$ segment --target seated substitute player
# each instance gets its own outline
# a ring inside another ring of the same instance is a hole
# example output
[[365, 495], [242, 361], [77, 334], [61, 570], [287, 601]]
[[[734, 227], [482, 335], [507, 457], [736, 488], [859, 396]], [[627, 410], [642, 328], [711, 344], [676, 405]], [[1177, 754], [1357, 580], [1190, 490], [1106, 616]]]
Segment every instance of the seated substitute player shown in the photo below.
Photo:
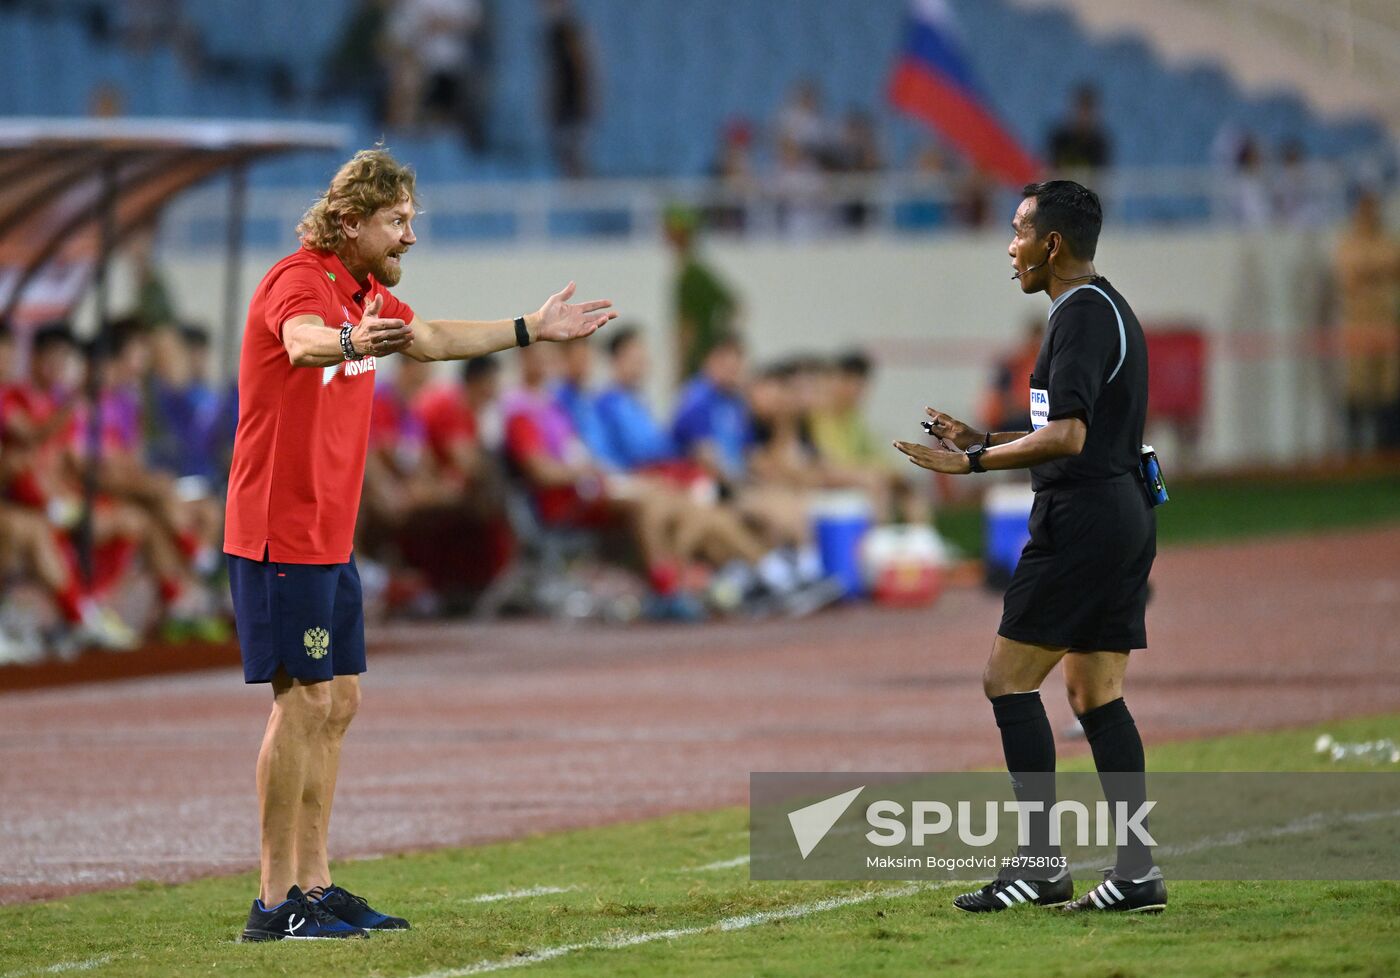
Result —
[[362, 595], [352, 547], [366, 461], [377, 358], [400, 353], [418, 360], [466, 359], [542, 340], [561, 341], [589, 335], [615, 316], [606, 300], [570, 304], [574, 283], [549, 298], [539, 310], [511, 320], [480, 322], [422, 319], [386, 289], [400, 282], [402, 257], [416, 241], [411, 225], [416, 212], [414, 174], [380, 147], [359, 152], [338, 170], [325, 194], [306, 212], [297, 228], [303, 247], [275, 264], [255, 290], [246, 324], [239, 371], [240, 414], [229, 482], [225, 548], [247, 683], [271, 683], [274, 701], [257, 765], [261, 839], [261, 891], [249, 914], [242, 940], [364, 937], [372, 929], [405, 929], [407, 921], [375, 911], [362, 899], [333, 884], [328, 866], [327, 832], [342, 740], [360, 702], [359, 674], [365, 671]]
[[1147, 404], [1147, 351], [1141, 327], [1125, 299], [1093, 267], [1103, 217], [1097, 195], [1069, 180], [1025, 186], [1008, 251], [1023, 293], [1045, 292], [1052, 301], [1048, 327], [1030, 382], [1031, 431], [981, 433], [931, 407], [924, 427], [941, 442], [938, 448], [900, 441], [894, 445], [922, 468], [952, 474], [1030, 467], [1035, 498], [1030, 519], [1030, 536], [1005, 596], [1004, 613], [982, 681], [994, 713], [1018, 801], [1043, 804], [1042, 814], [1030, 817], [1029, 843], [996, 880], [953, 901], [968, 912], [999, 911], [1023, 902], [1078, 911], [1159, 912], [1167, 905], [1166, 887], [1148, 846], [1134, 840], [1120, 840], [1116, 864], [1101, 883], [1075, 902], [1069, 870], [1046, 871], [1064, 862], [1057, 846], [1050, 846], [1047, 814], [1054, 801], [1055, 744], [1038, 689], [1052, 668], [1063, 660], [1067, 695], [1089, 741], [1107, 799], [1133, 812], [1146, 800], [1142, 739], [1122, 696], [1130, 650], [1146, 648], [1145, 610], [1156, 535], [1155, 515], [1138, 472]]

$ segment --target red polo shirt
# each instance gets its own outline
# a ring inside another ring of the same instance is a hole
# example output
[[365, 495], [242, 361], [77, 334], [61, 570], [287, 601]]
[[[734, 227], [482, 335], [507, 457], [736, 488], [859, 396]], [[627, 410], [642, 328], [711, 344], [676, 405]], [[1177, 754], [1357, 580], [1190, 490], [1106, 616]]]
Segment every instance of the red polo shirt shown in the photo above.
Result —
[[363, 479], [373, 399], [376, 361], [371, 357], [324, 368], [292, 367], [282, 341], [282, 326], [289, 318], [316, 315], [332, 330], [360, 321], [365, 303], [381, 292], [385, 301], [380, 316], [412, 322], [414, 313], [371, 278], [363, 290], [336, 255], [303, 248], [275, 264], [254, 292], [244, 333], [239, 372], [239, 419], [229, 481], [224, 549], [227, 553], [256, 560], [304, 564], [344, 563], [350, 558]]

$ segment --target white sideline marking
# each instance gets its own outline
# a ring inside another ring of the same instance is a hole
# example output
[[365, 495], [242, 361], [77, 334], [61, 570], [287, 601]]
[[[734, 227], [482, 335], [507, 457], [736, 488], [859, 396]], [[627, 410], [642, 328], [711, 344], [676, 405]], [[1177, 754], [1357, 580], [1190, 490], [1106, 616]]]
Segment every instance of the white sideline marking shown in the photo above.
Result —
[[[956, 886], [966, 881], [923, 881], [885, 890], [834, 898], [736, 917], [727, 918], [705, 925], [648, 932], [545, 948], [508, 958], [482, 961], [466, 966], [423, 973], [412, 978], [460, 978], [533, 965], [585, 950], [617, 950], [654, 942], [693, 936], [716, 931], [725, 932], [744, 929], [777, 920], [793, 919], [883, 898], [897, 899], [927, 890]], [[1242, 831], [1200, 839], [1182, 845], [1157, 847], [1162, 854], [1177, 855], [1204, 850], [1229, 847], [1259, 838], [1277, 838], [1312, 831], [1330, 824], [1345, 823], [1354, 824], [1396, 817], [1400, 809], [1349, 814], [1338, 817], [1317, 813], [1262, 831]], [[1070, 866], [1072, 872], [1087, 870], [1091, 863]]]
[[679, 872], [687, 873], [715, 871], [747, 865], [750, 861], [750, 856], [744, 855], [730, 859], [718, 861], [698, 866], [681, 868]]
[[916, 883], [896, 888], [824, 900], [724, 919], [705, 925], [639, 933], [612, 938], [601, 938], [581, 943], [555, 946], [508, 958], [482, 961], [462, 967], [435, 971], [419, 975], [414, 978], [459, 978], [532, 965], [584, 950], [614, 950], [717, 931], [725, 932], [745, 929], [772, 921], [796, 918], [867, 902], [874, 899], [903, 897], [922, 890], [954, 885], [948, 882]]
[[576, 886], [561, 887], [549, 886], [538, 886], [530, 888], [485, 894], [470, 898], [465, 902], [478, 903], [486, 903], [514, 899], [520, 899], [543, 895], [566, 893], [577, 889]]
[[78, 961], [61, 962], [42, 967], [17, 970], [4, 973], [0, 978], [21, 978], [25, 976], [47, 974], [55, 974], [68, 972], [89, 970], [107, 963], [114, 959], [111, 954]]
[[1275, 827], [1261, 830], [1241, 830], [1212, 837], [1206, 837], [1187, 843], [1157, 847], [1157, 852], [1170, 856], [1182, 855], [1219, 848], [1227, 848], [1262, 839], [1275, 839], [1314, 831], [1336, 825], [1363, 824], [1374, 821], [1400, 817], [1400, 809], [1352, 813], [1336, 816], [1325, 813], [1313, 813]]

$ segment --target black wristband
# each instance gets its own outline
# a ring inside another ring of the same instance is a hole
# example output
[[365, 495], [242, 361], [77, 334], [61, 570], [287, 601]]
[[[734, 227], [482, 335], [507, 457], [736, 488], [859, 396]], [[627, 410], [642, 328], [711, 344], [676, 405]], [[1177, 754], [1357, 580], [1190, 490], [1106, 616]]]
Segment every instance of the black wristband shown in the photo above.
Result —
[[529, 345], [531, 341], [525, 321], [524, 316], [519, 316], [514, 319], [514, 324], [516, 343], [518, 347], [525, 347]]
[[354, 347], [351, 337], [351, 333], [353, 328], [350, 324], [341, 327], [339, 337], [342, 352], [345, 360], [358, 360], [363, 358], [363, 354], [357, 352]]

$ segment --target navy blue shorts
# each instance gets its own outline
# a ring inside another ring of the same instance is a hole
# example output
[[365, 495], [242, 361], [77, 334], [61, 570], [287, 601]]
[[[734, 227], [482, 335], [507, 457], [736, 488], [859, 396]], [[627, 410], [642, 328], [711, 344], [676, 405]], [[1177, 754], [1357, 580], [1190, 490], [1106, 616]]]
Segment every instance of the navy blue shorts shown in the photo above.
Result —
[[296, 564], [259, 561], [228, 554], [229, 577], [246, 683], [270, 682], [280, 667], [293, 677], [305, 681], [329, 680], [336, 675], [356, 675], [366, 671], [362, 588], [354, 557], [344, 564]]

